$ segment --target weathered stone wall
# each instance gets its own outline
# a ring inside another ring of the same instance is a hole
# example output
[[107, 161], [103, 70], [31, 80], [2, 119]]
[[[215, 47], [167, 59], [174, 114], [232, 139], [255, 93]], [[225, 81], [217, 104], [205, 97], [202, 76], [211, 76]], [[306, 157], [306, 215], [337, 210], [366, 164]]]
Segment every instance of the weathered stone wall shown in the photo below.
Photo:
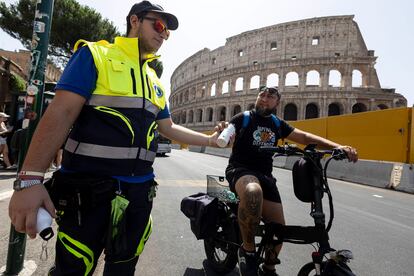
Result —
[[282, 94], [282, 100], [277, 112], [278, 116], [287, 120], [297, 120], [404, 106], [408, 105], [406, 99], [392, 89], [382, 89], [375, 68], [376, 58], [373, 50], [368, 50], [353, 16], [333, 16], [302, 20], [275, 25], [250, 31], [228, 38], [225, 45], [212, 51], [206, 48], [194, 54], [178, 66], [171, 78], [170, 108], [174, 122], [202, 131], [210, 129], [218, 120], [227, 120], [240, 111], [252, 108], [260, 85], [277, 86]]

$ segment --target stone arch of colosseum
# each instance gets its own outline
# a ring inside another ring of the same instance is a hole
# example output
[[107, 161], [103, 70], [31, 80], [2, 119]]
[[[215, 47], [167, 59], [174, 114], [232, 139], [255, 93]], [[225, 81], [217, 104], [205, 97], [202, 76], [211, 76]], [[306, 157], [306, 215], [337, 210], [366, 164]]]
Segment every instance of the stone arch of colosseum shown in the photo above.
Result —
[[227, 39], [225, 45], [214, 50], [202, 49], [185, 60], [177, 67], [171, 78], [170, 108], [173, 121], [199, 131], [210, 130], [219, 120], [229, 120], [234, 115], [244, 110], [253, 109], [257, 94], [257, 88], [263, 85], [277, 86], [282, 96], [277, 112], [278, 117], [288, 120], [299, 120], [406, 106], [408, 101], [393, 89], [381, 87], [375, 67], [376, 57], [373, 50], [368, 50], [358, 26], [351, 15], [314, 18], [279, 24], [245, 32]]

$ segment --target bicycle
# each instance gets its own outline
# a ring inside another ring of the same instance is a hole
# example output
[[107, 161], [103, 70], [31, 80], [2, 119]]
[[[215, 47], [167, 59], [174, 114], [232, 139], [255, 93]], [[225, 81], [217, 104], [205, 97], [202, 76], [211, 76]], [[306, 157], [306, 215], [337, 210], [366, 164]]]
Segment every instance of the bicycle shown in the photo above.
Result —
[[[316, 145], [309, 145], [303, 150], [293, 145], [285, 145], [277, 147], [262, 147], [262, 150], [277, 154], [273, 157], [282, 156], [300, 156], [299, 162], [306, 163], [305, 168], [311, 176], [311, 184], [305, 192], [300, 191], [299, 187], [294, 186], [295, 194], [301, 201], [310, 202], [311, 208], [311, 215], [314, 221], [315, 226], [305, 226], [283, 225], [275, 223], [263, 223], [259, 225], [256, 235], [260, 240], [256, 245], [256, 257], [260, 265], [264, 262], [266, 250], [273, 248], [277, 245], [286, 242], [297, 244], [314, 244], [315, 251], [311, 253], [312, 261], [302, 266], [298, 272], [298, 276], [318, 275], [341, 276], [355, 276], [347, 263], [353, 258], [352, 252], [348, 250], [335, 250], [330, 246], [328, 233], [332, 225], [334, 214], [333, 201], [326, 175], [327, 168], [331, 160], [342, 160], [347, 158], [345, 153], [339, 149], [329, 150], [316, 150]], [[238, 203], [236, 198], [229, 196], [230, 192], [226, 186], [224, 177], [207, 175], [207, 194], [218, 199], [218, 210], [215, 234], [208, 238], [204, 239], [204, 247], [208, 262], [215, 272], [222, 275], [231, 272], [237, 264], [237, 251], [242, 242], [237, 219], [237, 213]], [[323, 211], [322, 200], [324, 193], [328, 194], [330, 214], [328, 224], [325, 224], [325, 215]], [[299, 165], [295, 165], [292, 171], [293, 176], [297, 181], [300, 173]], [[330, 155], [323, 167], [321, 160], [326, 155]]]

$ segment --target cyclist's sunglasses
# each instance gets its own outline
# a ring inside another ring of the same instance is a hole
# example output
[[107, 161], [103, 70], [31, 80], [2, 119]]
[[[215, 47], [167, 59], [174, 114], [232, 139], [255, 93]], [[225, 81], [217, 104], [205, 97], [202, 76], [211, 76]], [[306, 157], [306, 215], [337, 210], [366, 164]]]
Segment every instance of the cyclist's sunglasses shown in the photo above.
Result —
[[259, 93], [262, 92], [267, 92], [272, 95], [276, 95], [277, 98], [280, 98], [280, 95], [278, 89], [274, 87], [260, 86], [259, 89]]
[[144, 17], [142, 18], [153, 22], [153, 26], [154, 30], [160, 34], [164, 32], [165, 31], [166, 36], [165, 40], [167, 40], [169, 38], [170, 32], [167, 28], [165, 24], [159, 19], [151, 17]]

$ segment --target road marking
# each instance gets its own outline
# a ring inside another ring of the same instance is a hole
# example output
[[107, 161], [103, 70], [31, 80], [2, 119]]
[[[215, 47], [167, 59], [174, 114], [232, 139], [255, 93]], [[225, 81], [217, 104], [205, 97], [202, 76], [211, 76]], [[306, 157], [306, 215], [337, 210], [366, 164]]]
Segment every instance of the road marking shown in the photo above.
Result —
[[11, 197], [12, 193], [13, 195], [13, 191], [11, 190], [9, 191], [8, 191], [0, 193], [0, 201], [8, 198]]
[[[18, 276], [31, 276], [36, 271], [37, 267], [36, 262], [32, 260], [27, 260], [29, 261], [24, 261], [23, 269], [19, 272]], [[5, 271], [6, 267], [7, 266], [4, 266], [0, 268], [0, 273], [2, 273]]]
[[383, 198], [383, 196], [374, 194], [373, 197], [382, 198]]
[[190, 180], [186, 179], [180, 180], [173, 180], [157, 179], [156, 177], [156, 180], [160, 186], [166, 186], [185, 187], [206, 187], [207, 183], [207, 181], [205, 180]]

